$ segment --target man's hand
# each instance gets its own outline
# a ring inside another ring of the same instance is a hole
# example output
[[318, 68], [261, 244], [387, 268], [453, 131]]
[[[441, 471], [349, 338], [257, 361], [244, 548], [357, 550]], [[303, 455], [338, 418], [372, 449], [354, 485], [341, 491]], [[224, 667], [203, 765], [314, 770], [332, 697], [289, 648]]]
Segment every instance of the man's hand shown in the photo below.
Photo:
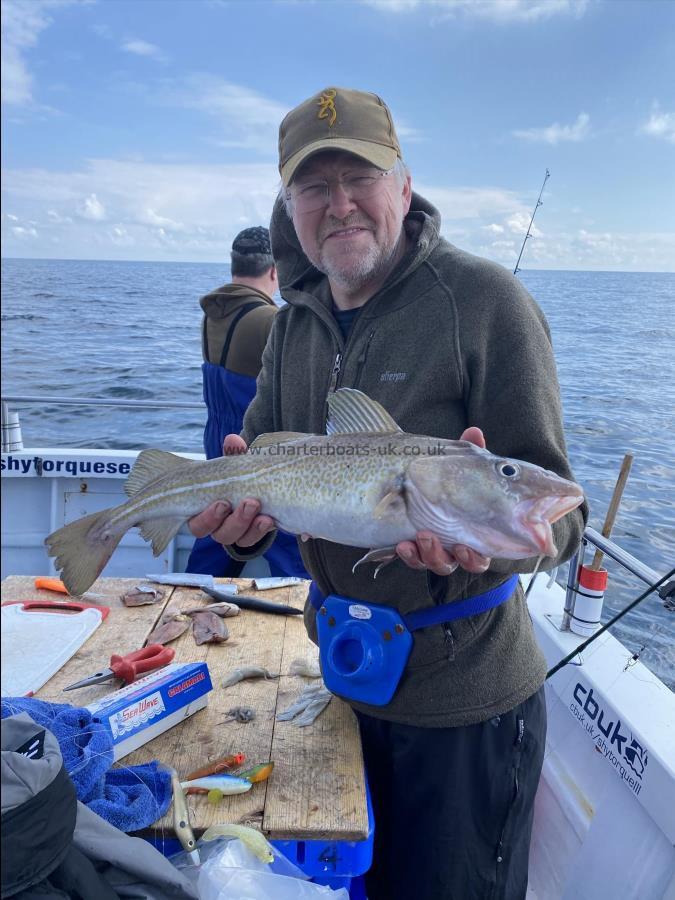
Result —
[[[240, 547], [249, 547], [258, 543], [265, 535], [276, 527], [272, 518], [265, 515], [258, 515], [261, 507], [259, 500], [252, 498], [245, 498], [233, 512], [230, 503], [222, 501], [214, 502], [201, 513], [188, 520], [188, 526], [194, 537], [203, 537], [210, 535], [215, 541], [224, 545], [235, 544]], [[245, 442], [239, 435], [231, 434], [225, 437], [223, 448], [223, 455], [234, 455], [246, 452], [247, 446]]]
[[[488, 568], [491, 560], [465, 545], [458, 544], [447, 550], [443, 548], [437, 536], [428, 531], [421, 531], [416, 534], [416, 541], [404, 541], [397, 545], [396, 552], [400, 559], [410, 567], [419, 570], [428, 569], [440, 576], [448, 576], [459, 566], [472, 573], [482, 573]], [[473, 443], [484, 449], [486, 444], [482, 431], [475, 427], [470, 427], [463, 432], [460, 439]]]

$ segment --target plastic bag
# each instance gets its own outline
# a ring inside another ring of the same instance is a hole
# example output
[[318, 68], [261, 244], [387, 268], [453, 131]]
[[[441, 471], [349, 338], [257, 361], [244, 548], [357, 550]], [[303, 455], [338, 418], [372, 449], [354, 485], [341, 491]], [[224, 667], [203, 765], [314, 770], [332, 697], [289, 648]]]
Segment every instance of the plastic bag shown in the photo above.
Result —
[[[196, 880], [200, 900], [350, 900], [347, 889], [336, 890], [310, 882], [300, 869], [273, 847], [274, 861], [270, 864], [262, 862], [239, 839], [227, 839], [198, 843], [202, 864], [192, 869], [191, 880]], [[170, 860], [181, 869], [188, 861], [180, 859], [185, 855], [180, 854]]]

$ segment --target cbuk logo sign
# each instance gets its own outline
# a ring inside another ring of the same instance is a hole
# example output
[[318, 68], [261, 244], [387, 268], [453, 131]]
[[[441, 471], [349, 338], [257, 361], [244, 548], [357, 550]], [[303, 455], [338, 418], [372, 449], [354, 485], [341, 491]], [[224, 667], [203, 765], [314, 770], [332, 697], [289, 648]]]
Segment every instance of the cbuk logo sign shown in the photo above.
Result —
[[573, 692], [573, 700], [570, 704], [570, 710], [594, 741], [598, 752], [602, 753], [622, 779], [637, 796], [641, 791], [643, 778], [648, 762], [648, 752], [623, 725], [619, 717], [614, 713], [604, 708], [594, 695], [592, 690], [585, 687], [581, 682], [577, 682]]

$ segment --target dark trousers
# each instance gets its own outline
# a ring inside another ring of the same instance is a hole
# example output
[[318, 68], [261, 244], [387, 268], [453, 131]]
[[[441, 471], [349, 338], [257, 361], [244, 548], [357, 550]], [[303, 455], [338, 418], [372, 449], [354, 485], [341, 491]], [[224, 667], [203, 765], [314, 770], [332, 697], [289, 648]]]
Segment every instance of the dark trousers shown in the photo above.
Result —
[[367, 900], [524, 900], [526, 891], [534, 799], [543, 763], [546, 728], [544, 688], [511, 711], [480, 724], [454, 728], [422, 728], [393, 723], [358, 714], [365, 762], [375, 817], [374, 860], [366, 879]]

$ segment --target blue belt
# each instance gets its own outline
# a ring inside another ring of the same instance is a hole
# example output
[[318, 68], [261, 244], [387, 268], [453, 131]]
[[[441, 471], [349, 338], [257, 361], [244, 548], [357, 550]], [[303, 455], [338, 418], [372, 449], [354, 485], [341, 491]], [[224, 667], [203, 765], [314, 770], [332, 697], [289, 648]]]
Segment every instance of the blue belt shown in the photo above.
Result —
[[514, 575], [493, 589], [466, 599], [434, 606], [403, 615], [392, 607], [334, 594], [324, 596], [313, 581], [310, 586], [309, 601], [317, 613], [317, 624], [322, 672], [326, 685], [331, 691], [347, 698], [374, 705], [385, 705], [393, 697], [406, 666], [413, 642], [412, 631], [483, 613], [503, 603], [514, 593], [519, 577]]
[[[487, 611], [499, 605], [509, 599], [516, 587], [518, 579], [518, 575], [513, 575], [506, 581], [489, 591], [458, 601], [437, 605], [407, 614], [400, 614], [409, 631], [415, 631], [425, 627], [446, 623], [461, 618], [470, 617]], [[312, 581], [309, 590], [309, 599], [312, 606], [318, 611], [326, 599], [314, 581]], [[353, 603], [363, 604], [363, 601], [354, 599]]]

